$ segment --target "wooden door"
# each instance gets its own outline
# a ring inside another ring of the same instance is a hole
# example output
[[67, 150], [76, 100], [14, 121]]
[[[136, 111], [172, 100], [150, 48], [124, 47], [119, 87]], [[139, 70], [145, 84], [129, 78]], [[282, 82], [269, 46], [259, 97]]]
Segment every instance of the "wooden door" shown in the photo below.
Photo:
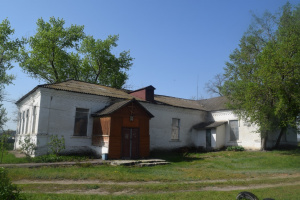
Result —
[[122, 133], [122, 158], [129, 159], [134, 159], [139, 157], [139, 129], [137, 128], [123, 128]]

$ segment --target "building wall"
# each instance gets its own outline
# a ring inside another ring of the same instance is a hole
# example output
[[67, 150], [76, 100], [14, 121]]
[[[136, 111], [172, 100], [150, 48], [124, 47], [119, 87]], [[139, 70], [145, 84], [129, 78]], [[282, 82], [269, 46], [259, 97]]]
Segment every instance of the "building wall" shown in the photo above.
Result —
[[[214, 121], [226, 121], [228, 122], [225, 126], [225, 140], [224, 142], [225, 146], [242, 146], [247, 149], [260, 149], [261, 145], [261, 142], [259, 133], [255, 133], [257, 129], [255, 125], [248, 124], [248, 123], [240, 119], [231, 111], [213, 111], [212, 113], [211, 111], [211, 116]], [[239, 139], [236, 141], [231, 141], [230, 138], [230, 130], [229, 123], [232, 120], [238, 120], [239, 134]]]
[[[18, 121], [16, 129], [16, 135], [14, 148], [16, 149], [20, 149], [20, 146], [19, 141], [23, 142], [26, 136], [28, 136], [32, 137], [32, 143], [37, 144], [37, 142], [36, 135], [40, 126], [39, 121], [40, 107], [40, 103], [41, 95], [40, 91], [35, 91], [33, 94], [24, 99], [22, 105], [17, 105], [19, 110], [18, 113]], [[36, 113], [34, 117], [34, 115], [34, 108]], [[28, 117], [26, 117], [27, 115], [27, 111], [28, 113]], [[24, 119], [23, 117], [24, 114]]]
[[[297, 138], [297, 131], [294, 129], [289, 128], [287, 131], [286, 135], [283, 135], [280, 142], [280, 145], [289, 145], [296, 146], [298, 145]], [[276, 143], [278, 137], [280, 133], [280, 130], [276, 131], [276, 132], [269, 136], [267, 144], [267, 148], [269, 148], [273, 147]]]
[[[145, 103], [141, 104], [152, 113], [155, 117], [150, 120], [150, 150], [161, 149], [172, 149], [181, 147], [194, 145], [193, 136], [194, 131], [192, 130], [192, 126], [206, 119], [206, 111], [200, 111], [196, 110], [179, 108], [175, 107]], [[171, 140], [172, 128], [172, 118], [180, 119], [180, 123], [179, 140]]]
[[216, 149], [219, 149], [225, 146], [226, 130], [226, 124], [223, 124], [223, 125], [216, 127], [217, 140], [216, 145]]
[[[36, 92], [40, 94], [38, 99], [37, 97], [35, 102], [40, 105], [38, 117], [38, 125], [37, 129], [38, 149], [37, 155], [47, 153], [47, 143], [50, 141], [48, 136], [53, 135], [64, 136], [66, 148], [66, 152], [88, 151], [92, 149], [96, 150], [92, 145], [91, 140], [93, 124], [93, 118], [89, 115], [103, 108], [107, 105], [112, 101], [107, 97], [103, 97], [92, 95], [68, 92], [44, 88], [39, 88]], [[87, 136], [73, 136], [74, 132], [75, 118], [76, 112], [76, 108], [82, 108], [89, 109], [89, 113], [87, 129]], [[35, 95], [31, 95], [21, 102], [20, 107], [21, 111], [27, 108], [28, 100], [26, 99], [31, 99]]]

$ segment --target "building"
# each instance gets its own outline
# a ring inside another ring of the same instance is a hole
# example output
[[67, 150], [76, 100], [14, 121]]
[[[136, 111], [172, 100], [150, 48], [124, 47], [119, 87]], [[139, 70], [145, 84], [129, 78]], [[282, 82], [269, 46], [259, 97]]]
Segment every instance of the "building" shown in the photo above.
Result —
[[[255, 132], [257, 127], [237, 118], [231, 110], [225, 108], [226, 97], [219, 97], [203, 100], [189, 100], [154, 94], [155, 88], [150, 86], [133, 91], [122, 90], [109, 87], [78, 81], [70, 80], [59, 83], [39, 85], [16, 102], [19, 109], [19, 119], [15, 145], [15, 149], [20, 148], [19, 140], [23, 141], [25, 136], [29, 135], [38, 148], [35, 155], [40, 155], [48, 153], [48, 143], [52, 134], [65, 137], [66, 152], [73, 153], [92, 151], [98, 155], [107, 154], [109, 159], [148, 157], [150, 151], [158, 149], [166, 150], [189, 146], [201, 147], [211, 149], [219, 149], [225, 146], [242, 146], [247, 149], [260, 149], [261, 145], [260, 134]], [[287, 134], [281, 139], [284, 144], [297, 145], [297, 134]], [[275, 138], [271, 138], [269, 145], [273, 143]]]

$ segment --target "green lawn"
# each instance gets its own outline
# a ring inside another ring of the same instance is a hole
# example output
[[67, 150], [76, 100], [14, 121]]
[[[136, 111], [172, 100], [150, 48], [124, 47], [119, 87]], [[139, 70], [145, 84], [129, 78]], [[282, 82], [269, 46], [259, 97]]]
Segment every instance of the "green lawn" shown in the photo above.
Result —
[[[142, 194], [128, 195], [93, 195], [83, 194], [85, 195], [79, 194], [44, 194], [38, 193], [32, 194], [26, 194], [26, 198], [27, 197], [31, 199], [48, 200], [91, 200], [108, 199], [119, 200], [128, 199], [126, 200], [133, 199], [152, 199], [156, 200], [171, 199], [181, 199], [179, 200], [186, 199], [193, 200], [193, 199], [197, 200], [201, 199], [206, 200], [234, 200], [240, 191], [203, 191], [193, 192], [187, 191], [189, 192], [161, 193]], [[295, 200], [299, 199], [300, 194], [299, 185], [297, 186], [292, 186], [261, 189], [256, 189], [251, 191], [260, 199], [266, 198], [268, 197], [272, 197], [277, 200]]]
[[[129, 167], [104, 165], [100, 166], [80, 165], [69, 167], [47, 167], [31, 169], [29, 168], [11, 168], [7, 169], [10, 177], [12, 181], [25, 180], [31, 180], [48, 181], [51, 183], [19, 184], [19, 186], [28, 198], [33, 199], [140, 199], [221, 199], [234, 199], [241, 190], [227, 191], [213, 191], [206, 189], [212, 187], [225, 188], [229, 186], [234, 187], [262, 186], [267, 188], [250, 190], [260, 198], [272, 197], [276, 199], [298, 199], [295, 197], [300, 197], [300, 146], [296, 150], [279, 151], [257, 152], [252, 151], [236, 152], [226, 151], [203, 153], [180, 154], [176, 153], [165, 153], [161, 152], [152, 154], [155, 158], [160, 158], [165, 159], [172, 163], [169, 165], [150, 167]], [[60, 180], [68, 180], [72, 183], [65, 184], [55, 183]], [[88, 181], [96, 183], [76, 183], [76, 181]], [[282, 187], [273, 188], [269, 185], [278, 185]], [[64, 194], [66, 193], [73, 193], [79, 190], [79, 194]], [[53, 194], [59, 192], [63, 194]], [[83, 196], [82, 193], [88, 193]]]

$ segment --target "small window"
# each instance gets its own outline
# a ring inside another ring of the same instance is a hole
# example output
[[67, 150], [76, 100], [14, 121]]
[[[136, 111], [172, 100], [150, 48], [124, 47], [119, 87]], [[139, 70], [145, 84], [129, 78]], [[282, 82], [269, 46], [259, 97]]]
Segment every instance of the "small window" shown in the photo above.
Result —
[[179, 140], [180, 126], [180, 119], [174, 118], [172, 118], [172, 131], [171, 140]]
[[238, 120], [231, 120], [233, 121], [229, 121], [230, 131], [230, 141], [235, 141], [239, 140], [239, 133]]
[[18, 116], [18, 134], [22, 134], [21, 133], [22, 129], [21, 131], [22, 119], [22, 113], [19, 113]]
[[37, 110], [36, 112], [36, 106], [34, 106], [33, 109], [33, 114], [32, 112], [33, 116], [32, 129], [32, 133], [35, 133], [35, 129], [36, 119], [36, 114]]
[[75, 123], [74, 130], [74, 136], [87, 136], [87, 131], [88, 117], [89, 109], [77, 108], [76, 109]]
[[23, 111], [22, 118], [22, 130], [21, 131], [23, 135], [24, 133], [25, 119], [25, 111]]
[[29, 108], [26, 112], [26, 122], [25, 133], [28, 133], [29, 119]]

